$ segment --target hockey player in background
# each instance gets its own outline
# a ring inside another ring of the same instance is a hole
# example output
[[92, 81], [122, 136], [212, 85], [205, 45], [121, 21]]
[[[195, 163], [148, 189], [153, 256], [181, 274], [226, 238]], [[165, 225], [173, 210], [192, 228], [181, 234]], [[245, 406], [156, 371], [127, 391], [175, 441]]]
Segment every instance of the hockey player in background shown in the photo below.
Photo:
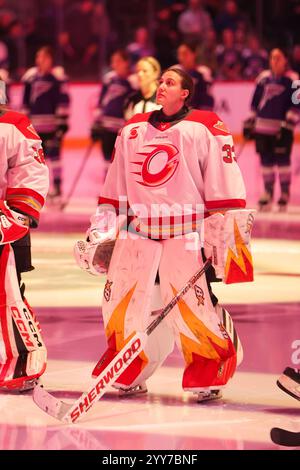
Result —
[[116, 50], [111, 57], [111, 65], [112, 71], [108, 72], [103, 78], [103, 84], [99, 98], [97, 107], [95, 111], [95, 116], [91, 131], [91, 138], [94, 142], [101, 141], [105, 165], [104, 174], [106, 175], [111, 159], [115, 141], [118, 132], [125, 122], [124, 115], [124, 109], [125, 103], [128, 97], [133, 91], [133, 87], [129, 80], [130, 72], [130, 59], [128, 53], [122, 50]]
[[[213, 112], [193, 110], [187, 104], [193, 93], [193, 79], [182, 69], [171, 67], [162, 74], [157, 92], [157, 102], [163, 108], [149, 113], [138, 114], [128, 121], [119, 134], [115, 146], [114, 158], [107, 176], [96, 214], [92, 216], [86, 242], [78, 242], [75, 246], [75, 257], [80, 267], [93, 274], [105, 273], [107, 269], [99, 250], [116, 239], [105, 285], [102, 310], [108, 345], [108, 353], [113, 358], [135, 331], [143, 331], [152, 320], [156, 312], [163, 308], [186, 282], [203, 264], [205, 257], [213, 257], [213, 269], [199, 280], [167, 317], [150, 335], [143, 352], [118, 379], [115, 385], [125, 395], [147, 391], [146, 381], [173, 350], [175, 338], [185, 360], [185, 366], [182, 383], [183, 389], [197, 394], [199, 402], [221, 397], [221, 390], [233, 375], [237, 365], [242, 359], [242, 348], [228, 312], [220, 306], [211, 291], [210, 281], [220, 279], [227, 283], [253, 280], [253, 269], [249, 241], [253, 218], [252, 211], [244, 209], [246, 204], [244, 183], [234, 155], [232, 138], [224, 123]], [[101, 373], [101, 368], [95, 368], [94, 374]], [[199, 237], [204, 224], [204, 237]]]
[[300, 111], [298, 100], [292, 99], [295, 92], [293, 82], [299, 78], [297, 73], [288, 70], [288, 61], [285, 53], [282, 49], [276, 48], [271, 51], [269, 60], [270, 68], [259, 75], [256, 82], [256, 86], [251, 105], [252, 115], [244, 122], [244, 134], [245, 138], [255, 137], [256, 149], [260, 157], [264, 187], [264, 193], [258, 202], [260, 210], [266, 211], [271, 209], [273, 200], [275, 179], [277, 169], [281, 193], [277, 203], [280, 211], [286, 211], [290, 197], [291, 175], [291, 154], [293, 142], [293, 131], [300, 118]]
[[25, 85], [23, 99], [23, 112], [29, 116], [36, 130], [42, 139], [45, 156], [51, 172], [51, 187], [49, 196], [59, 201], [62, 194], [62, 169], [61, 152], [63, 137], [68, 130], [69, 108], [70, 100], [68, 90], [67, 79], [62, 67], [54, 67], [54, 52], [50, 47], [46, 46], [38, 50], [36, 56], [36, 66], [29, 69], [22, 78]]
[[139, 90], [132, 93], [125, 104], [125, 110], [124, 112], [126, 121], [134, 115], [138, 113], [143, 113], [159, 109], [161, 106], [156, 103], [156, 93], [158, 85], [158, 80], [161, 73], [161, 68], [159, 63], [153, 56], [146, 56], [138, 61], [135, 68]]
[[41, 210], [44, 204], [49, 184], [48, 168], [45, 164], [41, 141], [27, 117], [22, 114], [8, 110], [5, 106], [4, 82], [0, 79], [1, 93], [0, 118], [1, 149], [0, 186], [0, 271], [1, 275], [0, 294], [0, 390], [27, 390], [33, 387], [38, 377], [44, 372], [46, 365], [46, 349], [41, 335], [39, 326], [29, 305], [24, 296], [25, 287], [21, 280], [21, 272], [32, 271], [29, 228], [37, 227]]

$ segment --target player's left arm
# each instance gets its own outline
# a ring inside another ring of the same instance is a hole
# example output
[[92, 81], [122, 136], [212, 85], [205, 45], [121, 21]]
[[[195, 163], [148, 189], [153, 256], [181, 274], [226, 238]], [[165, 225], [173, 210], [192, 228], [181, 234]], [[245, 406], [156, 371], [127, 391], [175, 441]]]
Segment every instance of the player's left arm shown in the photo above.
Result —
[[69, 129], [70, 102], [69, 87], [66, 77], [62, 77], [64, 78], [58, 81], [58, 93], [56, 111], [55, 115], [56, 121], [56, 138], [61, 139]]

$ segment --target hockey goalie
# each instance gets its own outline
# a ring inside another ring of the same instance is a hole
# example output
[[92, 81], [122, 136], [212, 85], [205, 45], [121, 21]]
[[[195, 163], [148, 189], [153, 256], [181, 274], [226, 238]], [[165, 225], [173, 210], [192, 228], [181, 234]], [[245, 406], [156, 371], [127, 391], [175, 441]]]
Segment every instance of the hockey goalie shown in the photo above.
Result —
[[[0, 331], [0, 390], [12, 391], [24, 391], [32, 388], [46, 367], [46, 349], [41, 334], [39, 325], [35, 318], [34, 314], [25, 297], [25, 287], [21, 280], [21, 273], [33, 269], [31, 262], [29, 229], [38, 225], [39, 217], [48, 189], [48, 170], [44, 161], [41, 141], [28, 119], [24, 115], [8, 110], [5, 106], [4, 94], [2, 94], [0, 109], [1, 156], [0, 179]], [[3, 83], [0, 79], [0, 84], [3, 88]]]
[[[171, 300], [187, 281], [204, 263], [207, 257], [212, 259], [212, 266], [150, 335], [143, 351], [118, 378], [114, 385], [122, 395], [147, 392], [146, 381], [173, 350], [175, 340], [185, 360], [182, 382], [183, 389], [195, 393], [199, 402], [222, 397], [222, 389], [233, 375], [242, 358], [242, 347], [229, 313], [220, 306], [211, 289], [211, 281], [222, 281], [226, 283], [253, 281], [253, 266], [250, 247], [250, 235], [253, 222], [253, 211], [245, 209], [245, 188], [241, 173], [235, 158], [232, 137], [224, 124], [214, 112], [192, 110], [187, 106], [193, 90], [192, 78], [183, 70], [172, 67], [162, 74], [156, 100], [163, 108], [149, 113], [136, 115], [129, 120], [117, 137], [113, 161], [107, 176], [96, 214], [92, 217], [86, 240], [75, 244], [75, 257], [80, 267], [93, 274], [107, 273], [102, 309], [106, 336], [111, 360], [136, 331], [144, 331], [156, 315]], [[101, 364], [101, 359], [93, 372], [96, 377], [108, 363], [107, 351]]]

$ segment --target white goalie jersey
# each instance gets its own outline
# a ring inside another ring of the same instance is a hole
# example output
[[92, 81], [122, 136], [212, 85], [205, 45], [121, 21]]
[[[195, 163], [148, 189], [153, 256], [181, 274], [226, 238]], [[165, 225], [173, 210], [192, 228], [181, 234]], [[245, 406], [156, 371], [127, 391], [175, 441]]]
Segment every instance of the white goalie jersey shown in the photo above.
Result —
[[151, 120], [155, 112], [135, 115], [123, 128], [116, 141], [113, 161], [108, 173], [99, 203], [114, 206], [118, 213], [129, 210], [131, 217], [130, 228], [145, 236], [155, 239], [167, 238], [196, 230], [200, 222], [208, 212], [240, 208], [245, 208], [245, 189], [243, 179], [235, 157], [232, 137], [224, 124], [214, 112], [191, 110], [181, 121], [169, 123], [164, 121], [156, 125], [151, 124]]

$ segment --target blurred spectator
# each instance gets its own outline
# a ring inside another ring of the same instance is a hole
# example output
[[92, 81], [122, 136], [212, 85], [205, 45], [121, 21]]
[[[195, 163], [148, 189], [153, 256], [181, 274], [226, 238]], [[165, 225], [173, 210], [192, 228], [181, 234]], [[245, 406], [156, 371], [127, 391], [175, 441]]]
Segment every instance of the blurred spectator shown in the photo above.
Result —
[[[291, 0], [287, 2], [284, 2], [286, 7], [286, 28], [288, 32], [292, 37], [291, 39], [295, 44], [300, 43], [300, 30], [299, 26], [300, 22], [300, 0]], [[281, 21], [281, 25], [285, 17], [282, 17], [278, 20]], [[278, 33], [278, 31], [275, 32]]]
[[218, 66], [216, 54], [217, 41], [217, 37], [216, 32], [212, 27], [207, 33], [205, 37], [198, 47], [198, 56], [197, 63], [200, 63], [208, 67], [211, 71], [213, 76], [216, 76]]
[[1, 37], [5, 36], [12, 22], [16, 20], [17, 18], [16, 14], [13, 9], [12, 10], [10, 6], [8, 6], [8, 2], [5, 0], [0, 0], [0, 37]]
[[293, 48], [292, 52], [291, 63], [291, 68], [295, 71], [300, 75], [300, 44], [296, 44]]
[[31, 64], [34, 63], [37, 50], [41, 48], [45, 43], [42, 42], [40, 35], [37, 18], [31, 17], [27, 22], [25, 38], [26, 50], [26, 67], [30, 67]]
[[113, 52], [117, 47], [117, 34], [113, 27], [109, 17], [106, 9], [105, 2], [99, 0], [95, 5], [94, 9], [94, 13], [92, 21], [92, 32], [98, 45], [98, 54], [99, 72], [98, 76], [103, 74], [104, 65]]
[[199, 40], [202, 38], [204, 38], [207, 32], [212, 26], [212, 22], [210, 16], [207, 12], [202, 5], [202, 0], [188, 0], [188, 8], [182, 13], [180, 15], [178, 19], [178, 28], [184, 39], [185, 40], [195, 39]]
[[9, 62], [8, 49], [6, 45], [3, 41], [0, 41], [0, 68], [2, 68], [6, 70], [8, 69]]
[[93, 30], [94, 8], [94, 4], [92, 0], [80, 0], [79, 3], [72, 4], [66, 13], [65, 18], [64, 30], [59, 37], [59, 42], [63, 55], [63, 62], [66, 68], [67, 73], [77, 78], [96, 74], [98, 64], [96, 58], [97, 58], [98, 42]]
[[212, 83], [211, 71], [206, 67], [200, 66], [196, 64], [197, 52], [197, 42], [187, 41], [180, 44], [177, 51], [177, 55], [180, 66], [193, 78], [194, 86], [194, 90], [193, 95], [190, 101], [190, 104], [193, 108], [198, 109], [213, 110], [214, 100], [210, 92], [210, 88]]
[[257, 77], [256, 85], [251, 104], [251, 115], [244, 124], [244, 136], [247, 126], [251, 136], [251, 128], [255, 138], [256, 150], [260, 157], [265, 192], [258, 202], [260, 210], [269, 211], [272, 207], [276, 177], [276, 172], [278, 175], [281, 195], [277, 203], [279, 211], [285, 211], [289, 202], [291, 181], [291, 158], [294, 136], [294, 129], [300, 120], [300, 113], [299, 104], [293, 100], [294, 90], [292, 86], [294, 80], [298, 80], [299, 76], [288, 68], [288, 58], [285, 49], [275, 48], [270, 52], [269, 63], [269, 70], [264, 71]]
[[25, 59], [26, 55], [26, 47], [24, 39], [24, 32], [23, 27], [21, 22], [15, 19], [10, 25], [6, 37], [5, 41], [8, 48], [9, 56], [9, 67], [10, 77], [15, 80], [19, 80], [25, 71], [26, 65]]
[[268, 53], [266, 49], [261, 48], [260, 42], [257, 36], [252, 34], [248, 39], [248, 46], [242, 51], [243, 67], [243, 78], [249, 80], [253, 80], [264, 70], [268, 67]]
[[132, 64], [134, 64], [141, 58], [145, 56], [150, 56], [154, 54], [154, 50], [151, 44], [148, 31], [145, 27], [139, 27], [135, 32], [134, 37], [134, 41], [127, 46], [127, 50], [130, 56]]
[[225, 29], [222, 34], [222, 44], [219, 44], [216, 49], [217, 59], [219, 65], [218, 78], [222, 80], [237, 80], [241, 79], [242, 60], [240, 52], [236, 49], [234, 39], [234, 32], [230, 29]]
[[245, 18], [239, 11], [236, 1], [232, 0], [227, 0], [224, 5], [223, 9], [217, 16], [215, 20], [215, 28], [220, 35], [224, 30], [229, 29], [235, 31], [240, 27], [245, 28], [245, 24], [246, 22]]

